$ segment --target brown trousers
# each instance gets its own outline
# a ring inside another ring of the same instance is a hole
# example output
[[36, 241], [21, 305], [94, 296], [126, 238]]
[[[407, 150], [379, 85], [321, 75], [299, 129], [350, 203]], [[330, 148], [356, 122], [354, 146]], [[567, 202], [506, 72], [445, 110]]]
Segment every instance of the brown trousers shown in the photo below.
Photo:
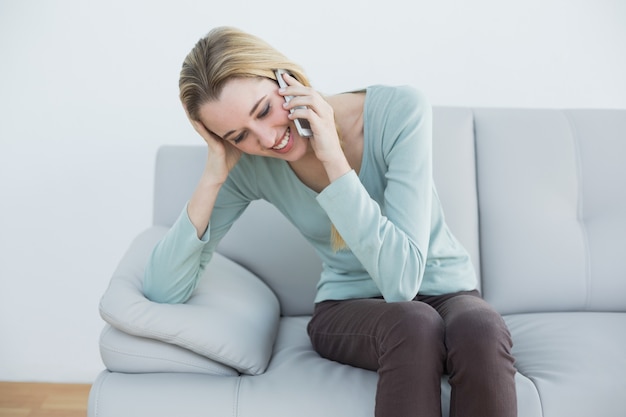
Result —
[[515, 417], [517, 413], [517, 401], [514, 378], [516, 370], [511, 352], [512, 343], [510, 334], [501, 316], [475, 290], [439, 296], [418, 296], [410, 302], [386, 303], [382, 298], [326, 301], [317, 304], [308, 330], [313, 346], [321, 356], [341, 363], [376, 371], [379, 377], [376, 396], [375, 417], [441, 417], [441, 376], [448, 373], [451, 387], [450, 417]]

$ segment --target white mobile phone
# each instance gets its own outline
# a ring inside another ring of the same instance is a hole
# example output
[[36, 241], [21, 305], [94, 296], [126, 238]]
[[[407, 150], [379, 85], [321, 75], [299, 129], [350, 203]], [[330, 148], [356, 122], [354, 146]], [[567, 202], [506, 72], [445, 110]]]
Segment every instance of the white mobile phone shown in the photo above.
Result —
[[[307, 137], [313, 136], [313, 133], [311, 129], [310, 124], [307, 119], [295, 119], [294, 122], [296, 126], [298, 132], [300, 136]], [[278, 83], [281, 88], [287, 87], [287, 85], [283, 78], [282, 74], [288, 73], [287, 71], [280, 69], [276, 69], [275, 73]], [[294, 97], [292, 96], [285, 96], [285, 101], [288, 102]], [[307, 108], [304, 106], [299, 106], [296, 108]], [[292, 109], [291, 112], [292, 114], [295, 109]]]

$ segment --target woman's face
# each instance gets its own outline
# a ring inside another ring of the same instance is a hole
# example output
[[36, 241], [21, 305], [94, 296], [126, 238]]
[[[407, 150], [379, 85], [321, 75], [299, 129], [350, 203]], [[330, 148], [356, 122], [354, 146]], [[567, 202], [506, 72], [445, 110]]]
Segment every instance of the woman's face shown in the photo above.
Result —
[[258, 77], [260, 78], [235, 78], [226, 83], [219, 98], [214, 101], [208, 102], [202, 105], [199, 112], [200, 119], [210, 132], [248, 154], [278, 158], [289, 161], [295, 161], [302, 157], [308, 150], [308, 139], [299, 136], [294, 124], [288, 117], [289, 111], [283, 108], [284, 97], [278, 94], [278, 84], [271, 79]]

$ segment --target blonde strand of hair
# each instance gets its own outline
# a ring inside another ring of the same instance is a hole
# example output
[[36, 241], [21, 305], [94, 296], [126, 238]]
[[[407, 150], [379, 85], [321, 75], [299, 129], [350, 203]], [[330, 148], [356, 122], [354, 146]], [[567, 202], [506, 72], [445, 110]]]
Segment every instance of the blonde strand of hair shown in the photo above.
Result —
[[331, 247], [334, 252], [338, 252], [342, 250], [347, 249], [347, 244], [339, 233], [334, 225], [331, 225]]

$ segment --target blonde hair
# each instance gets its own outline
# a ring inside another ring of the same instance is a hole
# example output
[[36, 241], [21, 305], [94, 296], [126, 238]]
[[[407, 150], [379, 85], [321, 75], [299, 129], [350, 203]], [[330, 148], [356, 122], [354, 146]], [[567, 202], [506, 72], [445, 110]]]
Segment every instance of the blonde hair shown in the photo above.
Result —
[[179, 80], [180, 99], [190, 116], [195, 120], [199, 119], [199, 108], [207, 102], [218, 99], [226, 82], [233, 78], [240, 78], [263, 77], [276, 80], [274, 69], [284, 69], [288, 71], [302, 84], [310, 87], [310, 83], [303, 69], [260, 38], [232, 27], [219, 27], [210, 31], [206, 36], [199, 40], [183, 62]]
[[[306, 86], [311, 85], [302, 68], [266, 42], [259, 38], [235, 28], [226, 26], [213, 29], [204, 37], [199, 40], [184, 60], [179, 79], [179, 93], [180, 99], [189, 116], [194, 120], [199, 120], [199, 112], [201, 105], [218, 99], [227, 81], [233, 78], [242, 78], [263, 77], [276, 80], [274, 69], [285, 69], [301, 83]], [[331, 229], [331, 247], [337, 251], [347, 247], [344, 241], [332, 224]]]

